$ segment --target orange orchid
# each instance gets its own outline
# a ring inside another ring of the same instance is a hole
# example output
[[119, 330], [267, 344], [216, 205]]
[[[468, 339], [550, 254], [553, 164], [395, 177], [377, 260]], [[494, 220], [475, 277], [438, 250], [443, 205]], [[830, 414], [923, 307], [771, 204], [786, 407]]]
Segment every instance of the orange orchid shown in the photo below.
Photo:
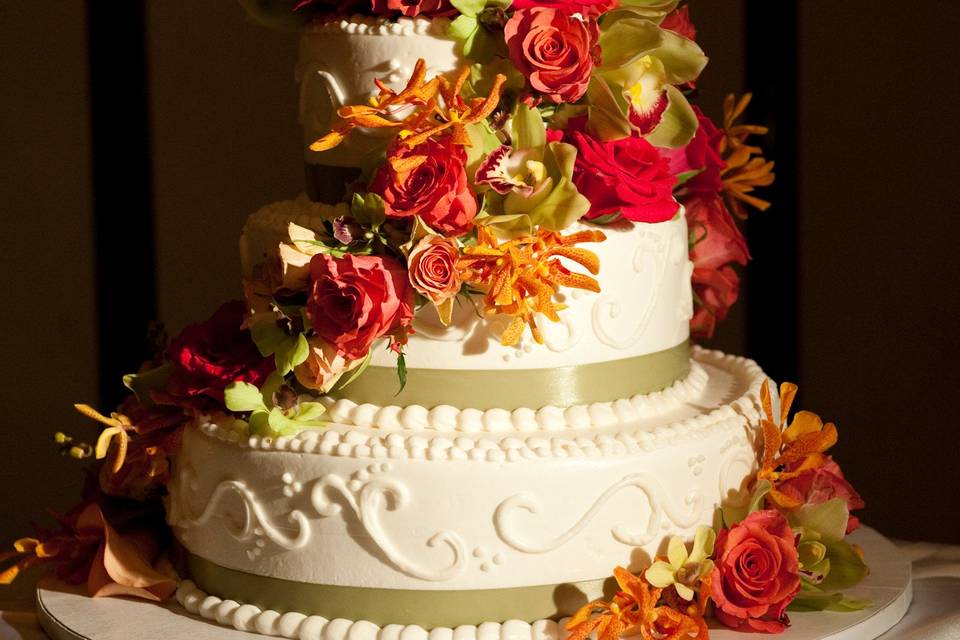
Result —
[[437, 76], [426, 82], [426, 66], [423, 59], [419, 59], [405, 88], [397, 93], [378, 80], [379, 94], [371, 99], [369, 105], [343, 106], [338, 111], [339, 120], [327, 134], [309, 146], [312, 151], [326, 151], [339, 145], [353, 129], [360, 127], [397, 130], [405, 146], [412, 148], [429, 138], [450, 129], [453, 141], [458, 144], [470, 147], [471, 141], [465, 126], [483, 121], [495, 110], [499, 102], [506, 76], [497, 74], [488, 96], [472, 98], [468, 102], [462, 98], [461, 92], [470, 74], [468, 66], [461, 69], [453, 82], [444, 76]]
[[658, 605], [663, 590], [653, 587], [642, 578], [633, 574], [620, 566], [613, 571], [619, 590], [610, 601], [594, 600], [577, 611], [565, 625], [570, 634], [566, 640], [583, 640], [595, 633], [596, 640], [618, 640], [621, 636], [638, 633], [643, 640], [706, 640], [708, 633], [703, 617], [691, 615], [665, 605]]
[[720, 173], [724, 186], [724, 195], [729, 209], [738, 217], [744, 220], [747, 216], [745, 204], [764, 212], [770, 206], [769, 202], [751, 195], [756, 187], [768, 186], [773, 183], [775, 176], [773, 172], [774, 162], [765, 160], [761, 155], [762, 149], [745, 143], [751, 135], [765, 135], [769, 128], [762, 126], [737, 123], [752, 98], [752, 94], [747, 93], [737, 101], [733, 94], [728, 95], [724, 104], [724, 115], [723, 128], [725, 136], [720, 143], [719, 151], [727, 167]]
[[572, 272], [560, 262], [561, 257], [581, 265], [594, 275], [599, 272], [599, 259], [593, 252], [573, 246], [578, 243], [603, 241], [606, 237], [601, 231], [587, 230], [565, 235], [539, 227], [536, 233], [500, 243], [487, 227], [478, 225], [476, 244], [465, 248], [458, 265], [463, 281], [485, 291], [484, 302], [486, 313], [512, 316], [513, 320], [501, 336], [501, 343], [507, 347], [517, 344], [525, 328], [529, 327], [536, 342], [542, 343], [543, 339], [534, 317], [538, 312], [554, 322], [559, 321], [558, 312], [564, 307], [554, 302], [553, 298], [561, 286], [599, 292], [599, 283], [588, 275]]
[[127, 431], [134, 428], [130, 418], [120, 413], [114, 412], [108, 417], [104, 416], [88, 405], [84, 404], [74, 404], [75, 409], [85, 416], [103, 424], [107, 427], [100, 433], [95, 448], [95, 454], [97, 459], [105, 458], [112, 442], [116, 442], [117, 446], [111, 469], [114, 473], [118, 472], [124, 463], [130, 439]]
[[782, 383], [780, 390], [780, 405], [779, 416], [774, 415], [773, 400], [769, 386], [769, 380], [765, 380], [761, 388], [761, 401], [764, 413], [760, 423], [763, 430], [764, 450], [760, 469], [757, 474], [757, 481], [768, 481], [772, 487], [766, 498], [780, 509], [792, 509], [801, 506], [801, 501], [778, 490], [776, 483], [796, 477], [805, 472], [822, 466], [828, 461], [824, 453], [837, 442], [837, 429], [832, 423], [823, 423], [819, 416], [807, 411], [798, 411], [788, 426], [784, 427], [798, 387], [792, 383]]

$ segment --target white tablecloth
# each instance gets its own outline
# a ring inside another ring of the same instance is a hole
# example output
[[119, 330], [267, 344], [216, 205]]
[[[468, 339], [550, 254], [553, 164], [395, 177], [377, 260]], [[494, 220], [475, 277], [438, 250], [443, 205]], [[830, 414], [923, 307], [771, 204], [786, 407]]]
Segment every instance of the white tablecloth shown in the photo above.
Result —
[[[905, 618], [893, 629], [882, 636], [883, 640], [960, 640], [960, 546], [898, 542], [899, 549], [911, 560], [913, 569], [913, 602]], [[38, 624], [33, 602], [33, 586], [25, 581], [13, 587], [0, 587], [0, 640], [49, 640]], [[759, 637], [754, 635], [744, 635], [745, 639]]]

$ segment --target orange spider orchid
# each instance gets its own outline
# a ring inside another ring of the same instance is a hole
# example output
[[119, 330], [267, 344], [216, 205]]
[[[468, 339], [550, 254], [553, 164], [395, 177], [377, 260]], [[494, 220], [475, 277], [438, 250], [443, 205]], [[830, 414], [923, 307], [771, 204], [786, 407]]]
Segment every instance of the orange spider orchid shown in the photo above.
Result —
[[595, 632], [597, 640], [618, 640], [621, 636], [638, 632], [643, 640], [705, 640], [709, 637], [706, 625], [700, 616], [693, 617], [668, 606], [658, 606], [662, 590], [651, 586], [644, 579], [633, 574], [620, 566], [613, 570], [619, 589], [611, 601], [596, 600], [579, 609], [567, 623], [565, 628], [571, 633], [566, 640], [584, 640]]
[[[449, 129], [455, 144], [470, 146], [471, 141], [465, 126], [479, 122], [489, 116], [498, 105], [506, 77], [498, 73], [488, 96], [474, 98], [466, 101], [459, 95], [471, 72], [468, 67], [461, 69], [453, 83], [443, 76], [437, 76], [425, 82], [426, 66], [424, 59], [419, 59], [405, 88], [397, 93], [378, 80], [379, 94], [372, 98], [369, 105], [343, 106], [338, 111], [339, 120], [328, 133], [309, 146], [312, 151], [326, 151], [339, 145], [353, 129], [360, 127], [397, 130], [405, 146], [412, 148], [431, 137]], [[408, 111], [405, 117], [392, 117]]]
[[766, 480], [773, 486], [766, 498], [781, 509], [792, 509], [801, 506], [802, 502], [777, 490], [777, 482], [793, 478], [807, 471], [821, 467], [828, 461], [824, 453], [837, 442], [837, 430], [833, 423], [824, 424], [818, 415], [805, 411], [797, 411], [788, 427], [784, 428], [789, 412], [797, 391], [797, 384], [783, 383], [780, 389], [780, 416], [774, 416], [773, 401], [769, 386], [769, 380], [765, 380], [761, 388], [761, 401], [764, 413], [761, 423], [763, 431], [764, 449], [761, 467], [757, 475], [757, 481]]
[[127, 431], [134, 429], [134, 425], [126, 415], [114, 412], [108, 417], [104, 416], [88, 405], [84, 404], [74, 404], [75, 409], [85, 416], [103, 424], [108, 427], [101, 432], [95, 447], [95, 455], [98, 460], [106, 457], [111, 443], [116, 440], [117, 446], [117, 452], [113, 460], [112, 469], [113, 473], [118, 473], [125, 461], [130, 439]]
[[507, 347], [517, 344], [525, 328], [529, 327], [536, 342], [543, 343], [542, 335], [537, 325], [535, 316], [538, 312], [554, 322], [559, 321], [558, 312], [564, 308], [552, 299], [561, 286], [599, 292], [599, 283], [588, 275], [572, 272], [560, 262], [560, 258], [565, 258], [582, 266], [595, 276], [599, 271], [599, 259], [593, 252], [573, 246], [578, 243], [603, 241], [606, 237], [602, 232], [591, 230], [578, 232], [565, 236], [557, 232], [539, 228], [536, 233], [500, 243], [489, 229], [481, 225], [477, 227], [477, 243], [464, 249], [458, 267], [464, 281], [485, 291], [484, 303], [487, 313], [513, 316], [513, 320], [501, 336], [501, 343]]
[[763, 212], [771, 205], [768, 201], [755, 197], [752, 193], [756, 187], [768, 186], [773, 183], [775, 176], [773, 172], [774, 162], [765, 160], [761, 155], [762, 151], [759, 147], [746, 144], [746, 140], [752, 135], [765, 135], [769, 128], [762, 126], [737, 123], [752, 98], [752, 94], [747, 93], [738, 100], [731, 94], [725, 99], [723, 127], [725, 135], [720, 143], [719, 151], [727, 166], [721, 173], [725, 198], [730, 209], [737, 217], [744, 219], [748, 216], [744, 205], [749, 205]]

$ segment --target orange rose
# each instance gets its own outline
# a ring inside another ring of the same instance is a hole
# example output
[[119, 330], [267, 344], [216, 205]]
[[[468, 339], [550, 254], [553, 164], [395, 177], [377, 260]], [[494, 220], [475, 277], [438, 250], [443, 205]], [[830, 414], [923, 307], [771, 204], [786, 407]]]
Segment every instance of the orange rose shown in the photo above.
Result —
[[306, 388], [326, 393], [339, 381], [343, 374], [351, 370], [360, 364], [362, 360], [349, 360], [338, 354], [336, 346], [316, 337], [309, 339], [310, 351], [306, 361], [296, 367], [294, 373], [298, 381]]

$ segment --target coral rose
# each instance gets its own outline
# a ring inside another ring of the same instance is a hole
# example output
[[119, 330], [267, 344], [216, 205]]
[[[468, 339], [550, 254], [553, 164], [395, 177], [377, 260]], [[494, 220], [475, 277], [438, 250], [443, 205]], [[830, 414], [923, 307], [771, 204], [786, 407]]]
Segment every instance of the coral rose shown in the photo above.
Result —
[[[469, 231], [477, 210], [476, 198], [470, 189], [466, 169], [466, 153], [462, 147], [453, 143], [449, 135], [439, 139], [429, 139], [411, 149], [397, 143], [388, 152], [387, 161], [377, 172], [369, 188], [371, 192], [381, 196], [385, 204], [385, 213], [388, 218], [402, 219], [420, 216], [431, 228], [448, 236], [459, 236]], [[419, 156], [423, 157], [422, 162], [409, 162]]]
[[409, 324], [412, 319], [412, 290], [407, 280], [407, 275], [402, 265], [392, 257], [347, 255], [337, 259], [327, 254], [319, 254], [311, 259], [311, 287], [307, 305], [308, 316], [317, 335], [334, 346], [338, 355], [348, 360], [362, 360], [376, 340]]
[[538, 7], [518, 9], [505, 25], [504, 33], [510, 59], [514, 65], [528, 80], [531, 87], [555, 103], [572, 103], [580, 99], [587, 90], [594, 64], [599, 62], [599, 31], [596, 21], [588, 17], [582, 17], [560, 8]]
[[799, 562], [794, 534], [783, 515], [773, 510], [763, 510], [751, 514], [740, 523], [719, 532], [715, 546], [715, 571], [712, 578], [712, 597], [716, 605], [715, 615], [721, 623], [738, 630], [774, 633], [783, 631], [789, 623], [785, 610], [800, 589]]
[[188, 326], [172, 341], [168, 356], [175, 366], [166, 390], [175, 402], [201, 408], [209, 407], [212, 402], [222, 406], [224, 401], [224, 388], [232, 382], [240, 381], [259, 386], [275, 368], [274, 358], [262, 356], [251, 338], [250, 332], [243, 327], [246, 314], [246, 304], [236, 300], [225, 303], [206, 321]]
[[456, 295], [461, 288], [461, 279], [456, 266], [460, 251], [453, 243], [439, 236], [429, 235], [421, 239], [411, 251], [408, 257], [408, 270], [410, 282], [416, 290], [436, 305], [440, 304]]
[[693, 241], [690, 257], [694, 264], [692, 283], [697, 308], [691, 323], [691, 332], [696, 337], [711, 338], [718, 322], [722, 321], [738, 298], [740, 281], [731, 263], [745, 265], [750, 257], [745, 240], [719, 196], [715, 195], [711, 197], [694, 197], [686, 202], [686, 217]]
[[308, 340], [310, 350], [307, 359], [293, 370], [297, 379], [304, 387], [326, 394], [340, 379], [344, 374], [360, 365], [362, 360], [348, 360], [341, 356], [333, 344], [317, 337], [313, 337]]
[[407, 17], [415, 17], [419, 15], [434, 17], [448, 15], [455, 11], [450, 3], [446, 0], [372, 0], [372, 12], [376, 15], [390, 15], [396, 12]]
[[592, 219], [618, 214], [631, 221], [654, 223], [669, 220], [676, 214], [679, 205], [672, 195], [675, 179], [666, 160], [655, 147], [637, 135], [613, 141], [599, 141], [583, 131], [584, 118], [574, 118], [569, 121], [570, 140], [578, 150], [573, 176], [573, 180], [579, 192], [590, 201], [591, 207], [585, 218]]
[[698, 118], [698, 126], [696, 134], [686, 146], [676, 149], [660, 149], [661, 154], [669, 160], [671, 174], [676, 175], [691, 171], [700, 171], [695, 175], [682, 185], [686, 191], [696, 194], [716, 194], [723, 190], [721, 173], [727, 166], [720, 155], [719, 146], [725, 134], [696, 106], [692, 106]]
[[619, 0], [514, 0], [511, 4], [512, 9], [529, 9], [539, 7], [544, 7], [558, 9], [571, 13], [579, 13], [586, 16], [598, 16], [619, 7]]
[[[842, 499], [850, 511], [864, 508], [865, 504], [858, 492], [847, 482], [840, 467], [832, 458], [828, 457], [827, 463], [815, 469], [809, 470], [777, 484], [777, 489], [791, 497], [796, 499], [806, 504], [820, 504], [836, 498]], [[846, 535], [859, 528], [859, 520], [856, 516], [850, 515], [846, 525]]]

